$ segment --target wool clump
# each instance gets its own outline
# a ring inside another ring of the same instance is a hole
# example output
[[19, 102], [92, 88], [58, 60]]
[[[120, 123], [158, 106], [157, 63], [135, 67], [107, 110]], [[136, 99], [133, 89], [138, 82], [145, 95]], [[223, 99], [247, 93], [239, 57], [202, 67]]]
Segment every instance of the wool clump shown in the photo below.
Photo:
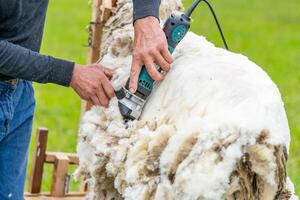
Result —
[[[118, 109], [117, 99], [113, 97], [108, 108], [94, 107], [84, 115], [81, 124], [77, 149], [80, 160], [80, 165], [76, 172], [76, 176], [83, 175], [90, 188], [86, 199], [105, 200], [119, 199], [134, 200], [192, 200], [201, 199], [206, 200], [229, 199], [249, 200], [258, 199], [299, 199], [295, 196], [293, 185], [286, 173], [286, 168], [290, 139], [288, 123], [280, 93], [276, 86], [265, 72], [246, 57], [214, 46], [203, 37], [190, 32], [178, 46], [173, 55], [174, 61], [170, 70], [162, 82], [156, 83], [140, 119], [125, 124]], [[116, 69], [116, 73], [111, 81], [114, 86], [124, 85], [129, 76], [133, 38], [132, 15], [132, 2], [128, 0], [119, 0], [113, 15], [105, 25], [101, 55], [103, 55], [102, 64]], [[182, 9], [182, 3], [178, 0], [162, 0], [160, 10], [162, 23], [172, 12]]]

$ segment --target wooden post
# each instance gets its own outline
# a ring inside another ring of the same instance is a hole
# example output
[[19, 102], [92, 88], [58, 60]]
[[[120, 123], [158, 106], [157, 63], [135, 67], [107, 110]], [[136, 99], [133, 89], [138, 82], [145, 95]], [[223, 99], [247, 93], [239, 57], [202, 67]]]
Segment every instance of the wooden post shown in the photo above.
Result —
[[93, 3], [92, 13], [92, 17], [90, 25], [91, 37], [89, 52], [88, 62], [90, 63], [94, 63], [98, 61], [100, 53], [101, 39], [103, 24], [101, 18], [102, 14], [101, 3], [102, 5], [102, 0], [94, 0]]
[[[96, 63], [100, 58], [101, 46], [101, 42], [103, 30], [104, 25], [112, 14], [112, 10], [116, 5], [116, 0], [93, 0], [92, 17], [90, 24], [90, 39], [89, 43], [90, 43], [88, 58], [88, 63]], [[90, 109], [92, 106], [91, 102], [82, 101], [82, 105], [81, 114]]]
[[[101, 8], [102, 0], [93, 0], [92, 15], [89, 31], [90, 31], [89, 51], [88, 56], [88, 63], [95, 63], [99, 60], [100, 56], [100, 52], [101, 40], [103, 24], [101, 20], [102, 12]], [[81, 113], [83, 113], [91, 108], [92, 106], [91, 102], [82, 101], [82, 108]]]
[[43, 170], [44, 162], [46, 157], [46, 153], [48, 134], [48, 129], [46, 128], [39, 128], [37, 131], [34, 156], [33, 155], [32, 162], [32, 166], [30, 175], [29, 180], [29, 192], [32, 193], [40, 193], [41, 189]]
[[65, 196], [66, 192], [66, 188], [67, 174], [68, 170], [69, 160], [68, 156], [67, 156], [63, 154], [57, 154], [54, 165], [53, 177], [52, 181], [51, 194], [53, 197], [61, 197]]

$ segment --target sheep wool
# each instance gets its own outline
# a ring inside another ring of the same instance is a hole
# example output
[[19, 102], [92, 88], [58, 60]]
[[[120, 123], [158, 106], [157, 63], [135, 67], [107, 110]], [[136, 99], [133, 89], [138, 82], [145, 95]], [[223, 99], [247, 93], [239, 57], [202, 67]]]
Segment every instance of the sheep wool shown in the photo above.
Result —
[[[84, 115], [80, 128], [77, 152], [81, 162], [75, 173], [76, 177], [82, 174], [90, 189], [85, 199], [106, 200], [206, 200], [233, 199], [244, 200], [299, 199], [295, 196], [293, 185], [286, 173], [286, 164], [288, 156], [290, 137], [288, 123], [280, 93], [276, 86], [265, 72], [246, 57], [214, 46], [203, 37], [190, 32], [178, 46], [173, 55], [174, 61], [169, 71], [162, 82], [157, 82], [140, 119], [125, 124], [119, 112], [116, 98], [112, 99], [108, 108], [94, 107]], [[102, 64], [118, 70], [111, 81], [114, 86], [124, 85], [129, 75], [131, 64], [131, 54], [133, 39], [132, 14], [132, 2], [128, 0], [118, 0], [114, 14], [106, 23], [103, 36]], [[182, 9], [181, 0], [162, 0], [160, 9], [162, 22], [173, 12]]]

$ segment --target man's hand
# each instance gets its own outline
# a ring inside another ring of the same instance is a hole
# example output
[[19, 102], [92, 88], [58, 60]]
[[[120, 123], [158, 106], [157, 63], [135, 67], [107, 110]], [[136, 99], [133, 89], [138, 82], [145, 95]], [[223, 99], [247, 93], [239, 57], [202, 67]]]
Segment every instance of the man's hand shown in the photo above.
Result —
[[134, 42], [133, 53], [131, 73], [130, 80], [130, 90], [133, 94], [137, 88], [137, 84], [142, 65], [145, 65], [147, 70], [149, 74], [154, 80], [158, 81], [163, 79], [163, 75], [156, 70], [155, 65], [156, 64], [159, 66], [165, 71], [169, 70], [172, 59], [171, 55], [168, 50], [168, 46], [165, 34], [160, 26], [158, 19], [151, 16], [142, 18], [135, 21], [134, 26], [134, 35], [135, 33]]
[[107, 107], [111, 98], [115, 95], [114, 90], [109, 81], [109, 79], [114, 75], [114, 71], [106, 68], [101, 65], [97, 64], [93, 64], [85, 66], [75, 64], [71, 81], [70, 85], [82, 99], [90, 101], [95, 105], [99, 105]]

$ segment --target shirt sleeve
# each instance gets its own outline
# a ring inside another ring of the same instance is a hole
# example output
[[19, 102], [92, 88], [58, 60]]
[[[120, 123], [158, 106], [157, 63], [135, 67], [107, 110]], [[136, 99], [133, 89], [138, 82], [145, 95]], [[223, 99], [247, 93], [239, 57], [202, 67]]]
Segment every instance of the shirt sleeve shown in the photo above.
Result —
[[72, 76], [74, 65], [74, 63], [65, 60], [54, 58], [50, 56], [46, 56], [9, 42], [4, 40], [0, 40], [0, 74], [16, 78], [38, 82], [43, 83], [53, 83], [58, 84], [64, 86], [69, 86]]
[[159, 19], [159, 12], [160, 0], [133, 0], [133, 22], [138, 19], [143, 18], [149, 16], [153, 16]]

